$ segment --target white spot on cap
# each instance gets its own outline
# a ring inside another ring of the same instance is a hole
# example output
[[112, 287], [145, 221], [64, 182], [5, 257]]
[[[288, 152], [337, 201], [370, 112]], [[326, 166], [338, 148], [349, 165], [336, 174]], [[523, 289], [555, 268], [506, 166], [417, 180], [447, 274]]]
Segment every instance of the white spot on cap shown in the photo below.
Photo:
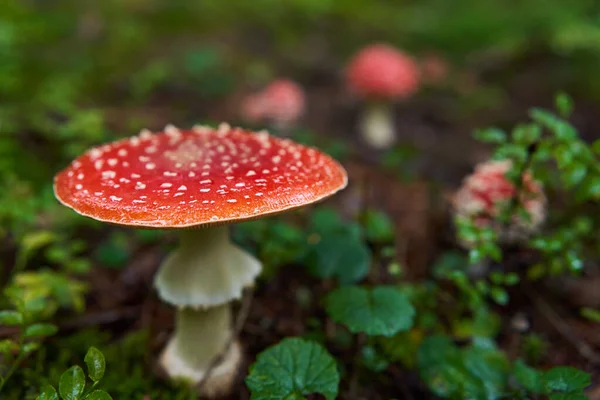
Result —
[[245, 183], [241, 182], [234, 185], [237, 187], [244, 187], [245, 185]]
[[246, 175], [247, 176], [252, 176], [256, 175], [256, 172], [253, 170], [249, 170]]
[[83, 187], [83, 185], [81, 184], [76, 184], [75, 187], [76, 190], [81, 190]]
[[112, 195], [108, 198], [110, 198], [110, 200], [115, 201], [117, 202], [122, 200], [122, 198]]
[[151, 170], [155, 168], [157, 166], [153, 163], [147, 163], [145, 166], [146, 169]]
[[112, 167], [113, 166], [115, 166], [118, 162], [118, 160], [113, 158], [107, 160], [108, 165]]
[[107, 170], [102, 172], [102, 179], [112, 179], [116, 177], [116, 173], [115, 171]]
[[146, 187], [146, 185], [144, 183], [140, 182], [136, 182], [136, 184], [135, 189], [140, 190], [145, 189]]
[[235, 203], [238, 201], [235, 199], [227, 199], [227, 202], [231, 203]]
[[177, 190], [179, 191], [183, 191], [187, 190], [187, 187], [185, 185], [181, 185]]
[[159, 186], [162, 188], [167, 188], [172, 187], [172, 183], [170, 183], [166, 182], [168, 183], [163, 183]]
[[128, 153], [126, 149], [120, 149], [117, 154], [122, 157], [128, 156], [127, 155]]

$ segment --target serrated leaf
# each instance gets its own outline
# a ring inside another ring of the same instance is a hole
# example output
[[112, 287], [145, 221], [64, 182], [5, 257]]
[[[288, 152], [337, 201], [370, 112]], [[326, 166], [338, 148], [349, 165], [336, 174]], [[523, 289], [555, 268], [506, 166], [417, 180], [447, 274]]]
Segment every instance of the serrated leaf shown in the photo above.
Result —
[[348, 284], [357, 282], [361, 280], [367, 275], [371, 261], [371, 254], [368, 248], [352, 234], [348, 233], [338, 233], [331, 235], [322, 237], [318, 243], [309, 247], [305, 259], [309, 272], [313, 275], [319, 278], [336, 278], [343, 284]]
[[543, 380], [542, 373], [528, 366], [521, 360], [517, 360], [515, 364], [513, 373], [517, 381], [520, 385], [526, 389], [531, 392], [540, 394], [544, 392], [544, 385]]
[[59, 383], [59, 393], [63, 400], [78, 400], [83, 392], [85, 387], [85, 376], [84, 372], [82, 368], [78, 366], [73, 366], [63, 373], [60, 378]]
[[103, 354], [98, 349], [94, 347], [90, 347], [84, 359], [88, 369], [88, 374], [90, 378], [95, 382], [99, 381], [104, 376], [105, 368], [105, 358]]
[[28, 338], [33, 337], [42, 337], [51, 336], [57, 333], [58, 329], [55, 325], [51, 324], [43, 323], [38, 323], [29, 326], [25, 329], [24, 333], [24, 337]]
[[262, 352], [258, 355], [257, 360], [250, 368], [250, 372], [245, 381], [251, 392], [251, 400], [302, 399], [306, 396], [313, 393], [319, 393], [329, 400], [334, 400], [337, 396], [340, 377], [336, 367], [336, 363], [332, 356], [319, 344], [298, 338], [288, 338]]
[[582, 390], [591, 384], [591, 378], [589, 373], [584, 372], [572, 367], [555, 367], [550, 370], [545, 372], [543, 376], [544, 384], [547, 390], [550, 392], [554, 391], [559, 392], [569, 392]]
[[349, 287], [342, 287], [330, 293], [326, 299], [326, 309], [330, 317], [335, 321], [345, 325], [353, 333], [365, 333], [372, 336], [376, 335], [391, 336], [401, 331], [407, 330], [412, 326], [415, 313], [415, 309], [404, 294], [400, 293], [397, 289], [389, 287], [377, 287], [373, 289], [353, 286]]
[[85, 397], [85, 400], [112, 400], [112, 397], [106, 392], [102, 390], [96, 390]]
[[16, 311], [10, 310], [6, 310], [4, 311], [0, 311], [0, 325], [10, 326], [14, 326], [21, 325], [23, 322], [23, 315], [20, 313]]
[[40, 394], [36, 399], [37, 400], [59, 400], [58, 394], [54, 388], [54, 387], [48, 385], [46, 386], [45, 386]]

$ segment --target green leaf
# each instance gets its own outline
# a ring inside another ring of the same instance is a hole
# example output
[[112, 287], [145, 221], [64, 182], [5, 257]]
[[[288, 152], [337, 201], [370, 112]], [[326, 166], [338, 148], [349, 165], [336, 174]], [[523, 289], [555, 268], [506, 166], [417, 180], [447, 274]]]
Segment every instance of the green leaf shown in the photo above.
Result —
[[0, 340], [0, 354], [4, 354], [4, 355], [12, 353], [18, 351], [19, 347], [19, 346], [15, 341], [8, 339], [3, 339], [5, 340]]
[[59, 400], [58, 394], [54, 388], [54, 387], [48, 385], [46, 386], [45, 386], [40, 394], [36, 399], [37, 400]]
[[594, 322], [600, 323], [600, 310], [593, 309], [591, 308], [585, 307], [580, 310], [581, 317], [582, 316]]
[[73, 366], [63, 373], [60, 378], [59, 383], [59, 392], [63, 400], [78, 400], [83, 392], [85, 387], [85, 376], [84, 372], [81, 367], [77, 366]]
[[391, 242], [394, 238], [394, 225], [387, 214], [378, 211], [368, 210], [364, 216], [365, 233], [368, 240], [372, 242], [380, 243]]
[[103, 354], [98, 349], [94, 347], [90, 347], [84, 359], [88, 369], [88, 374], [91, 380], [95, 382], [99, 381], [104, 375], [105, 369], [105, 359]]
[[543, 378], [546, 389], [550, 392], [554, 391], [559, 392], [569, 392], [582, 390], [591, 384], [591, 375], [572, 367], [556, 367], [544, 373]]
[[8, 310], [4, 310], [6, 311], [0, 311], [0, 325], [13, 326], [15, 326], [23, 324], [23, 315], [20, 313], [16, 311]]
[[371, 261], [371, 255], [370, 251], [366, 245], [360, 241], [353, 235], [349, 233], [339, 233], [322, 237], [318, 243], [310, 246], [305, 257], [306, 264], [310, 273], [319, 278], [336, 278], [343, 284], [348, 284], [357, 282], [361, 280], [367, 275]]
[[106, 392], [102, 390], [95, 390], [85, 397], [85, 400], [112, 400], [112, 397]]
[[28, 326], [24, 332], [24, 337], [28, 338], [31, 337], [43, 337], [55, 335], [58, 331], [58, 329], [55, 325], [46, 323], [39, 323]]
[[31, 342], [24, 344], [22, 348], [22, 352], [26, 354], [30, 353], [39, 349], [40, 345], [40, 343], [36, 342]]
[[514, 375], [518, 383], [523, 387], [529, 391], [535, 393], [540, 394], [544, 393], [544, 385], [543, 380], [542, 373], [528, 366], [521, 360], [517, 360], [514, 366]]
[[326, 299], [326, 310], [332, 319], [348, 327], [351, 332], [356, 333], [363, 332], [372, 336], [376, 335], [391, 336], [412, 327], [415, 310], [405, 295], [394, 288], [388, 287], [378, 287], [371, 289], [353, 286], [340, 288], [330, 293]]
[[556, 95], [555, 100], [555, 106], [558, 112], [563, 118], [567, 118], [571, 115], [573, 108], [573, 104], [572, 100], [568, 94], [561, 92]]
[[500, 144], [506, 142], [507, 134], [503, 130], [495, 128], [489, 128], [485, 129], [479, 130], [474, 133], [474, 137], [478, 140], [487, 143], [496, 144]]
[[337, 398], [340, 377], [336, 367], [336, 361], [321, 345], [298, 338], [287, 338], [258, 355], [257, 360], [250, 368], [250, 372], [245, 381], [251, 392], [251, 400], [302, 399], [306, 396], [313, 393], [319, 393], [329, 400]]

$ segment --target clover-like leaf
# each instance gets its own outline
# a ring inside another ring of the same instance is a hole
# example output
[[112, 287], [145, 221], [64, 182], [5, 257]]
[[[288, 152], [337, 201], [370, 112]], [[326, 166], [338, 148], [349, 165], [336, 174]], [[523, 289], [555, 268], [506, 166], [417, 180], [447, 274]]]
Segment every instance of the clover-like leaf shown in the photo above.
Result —
[[330, 293], [326, 300], [326, 309], [331, 318], [337, 322], [343, 324], [353, 333], [359, 333], [363, 332], [369, 335], [376, 335], [391, 336], [412, 326], [415, 313], [415, 309], [404, 294], [392, 287], [378, 287], [370, 289], [354, 286], [340, 288]]
[[28, 338], [31, 337], [42, 337], [51, 336], [57, 333], [58, 329], [55, 325], [46, 323], [37, 323], [27, 327], [24, 332], [24, 336]]
[[367, 275], [371, 261], [371, 253], [367, 246], [352, 233], [348, 231], [327, 236], [323, 236], [319, 242], [309, 247], [306, 256], [306, 262], [310, 273], [319, 278], [336, 278], [343, 284], [348, 284], [358, 282]]
[[104, 375], [105, 369], [105, 359], [103, 354], [98, 349], [94, 347], [90, 347], [84, 359], [88, 369], [88, 374], [90, 378], [95, 382], [99, 381]]
[[335, 399], [337, 395], [340, 377], [336, 367], [336, 363], [332, 356], [319, 344], [299, 338], [287, 338], [258, 355], [257, 360], [250, 368], [250, 372], [246, 380], [246, 384], [251, 392], [251, 400], [297, 399], [299, 400], [312, 393], [319, 393], [329, 400]]
[[556, 367], [544, 373], [543, 378], [547, 391], [564, 392], [570, 392], [583, 390], [583, 389], [591, 384], [591, 378], [589, 374], [572, 367], [562, 366], [564, 367]]
[[36, 399], [37, 400], [59, 400], [58, 394], [54, 388], [54, 387], [48, 385], [43, 388], [41, 393], [40, 394]]
[[112, 400], [112, 397], [106, 392], [102, 390], [95, 390], [85, 397], [85, 400]]
[[84, 372], [82, 368], [78, 366], [73, 366], [64, 372], [61, 376], [59, 382], [59, 392], [63, 400], [78, 400], [83, 392], [85, 387], [85, 376]]

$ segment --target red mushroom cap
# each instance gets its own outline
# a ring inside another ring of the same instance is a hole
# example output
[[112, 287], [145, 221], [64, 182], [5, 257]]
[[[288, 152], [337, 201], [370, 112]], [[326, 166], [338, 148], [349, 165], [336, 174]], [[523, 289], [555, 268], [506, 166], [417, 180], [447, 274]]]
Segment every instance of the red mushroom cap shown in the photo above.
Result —
[[266, 131], [255, 133], [221, 124], [218, 129], [199, 127], [184, 131], [168, 125], [164, 132], [154, 134], [146, 130], [135, 136], [91, 149], [75, 160], [55, 177], [54, 184], [55, 195], [63, 204], [88, 217], [120, 225], [159, 228], [180, 228], [247, 220], [292, 209], [321, 200], [344, 188], [347, 183], [347, 174], [338, 162], [317, 150], [291, 141], [270, 136]]
[[416, 62], [409, 56], [388, 45], [376, 44], [363, 49], [353, 57], [348, 66], [347, 77], [349, 87], [357, 93], [366, 97], [383, 98], [398, 98], [407, 97], [415, 93], [419, 86], [419, 68]]

